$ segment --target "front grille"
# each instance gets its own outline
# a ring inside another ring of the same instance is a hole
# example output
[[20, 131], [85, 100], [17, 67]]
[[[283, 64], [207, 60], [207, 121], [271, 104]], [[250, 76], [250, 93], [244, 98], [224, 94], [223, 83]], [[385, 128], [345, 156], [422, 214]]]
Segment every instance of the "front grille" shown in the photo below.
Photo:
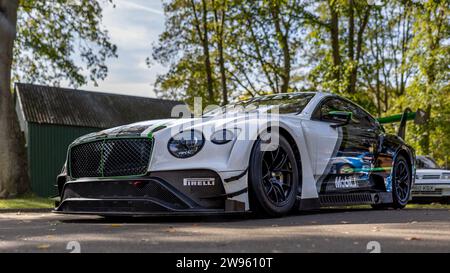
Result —
[[69, 160], [70, 168], [70, 174], [72, 178], [91, 177], [110, 177], [133, 176], [142, 175], [146, 173], [152, 149], [152, 140], [145, 138], [133, 138], [129, 139], [107, 139], [84, 143], [71, 147]]
[[[129, 200], [136, 199], [155, 199], [162, 203], [166, 204], [168, 206], [179, 209], [182, 208], [187, 208], [185, 203], [173, 193], [160, 183], [155, 180], [138, 180], [134, 181], [97, 181], [91, 182], [69, 183], [66, 184], [62, 200], [69, 198], [103, 199], [110, 199], [121, 200], [125, 199]], [[137, 181], [140, 181], [138, 185], [133, 184]]]
[[414, 190], [413, 188], [412, 194], [419, 195], [434, 195], [441, 196], [443, 192], [443, 190], [441, 189], [437, 189], [430, 191], [418, 190]]

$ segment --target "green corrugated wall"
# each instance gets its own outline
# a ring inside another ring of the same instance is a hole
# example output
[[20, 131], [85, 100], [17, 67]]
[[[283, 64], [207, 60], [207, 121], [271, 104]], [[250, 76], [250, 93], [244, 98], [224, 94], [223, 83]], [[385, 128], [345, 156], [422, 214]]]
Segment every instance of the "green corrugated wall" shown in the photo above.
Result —
[[27, 148], [29, 169], [31, 180], [32, 191], [39, 196], [48, 197], [56, 194], [56, 189], [54, 186], [56, 183], [56, 177], [60, 172], [65, 160], [68, 146], [73, 140], [82, 135], [101, 130], [97, 128], [66, 126], [31, 123], [28, 123], [28, 146]]

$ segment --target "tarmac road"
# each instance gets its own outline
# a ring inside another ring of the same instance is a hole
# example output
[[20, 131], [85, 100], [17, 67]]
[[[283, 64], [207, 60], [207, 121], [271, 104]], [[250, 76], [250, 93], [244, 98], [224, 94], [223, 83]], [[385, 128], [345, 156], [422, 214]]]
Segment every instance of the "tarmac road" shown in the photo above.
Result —
[[450, 209], [416, 209], [377, 211], [361, 209], [352, 210], [338, 209], [330, 209], [317, 212], [305, 213], [274, 219], [255, 219], [246, 215], [242, 216], [212, 217], [165, 217], [128, 219], [117, 221], [111, 221], [100, 217], [88, 216], [57, 215], [49, 213], [0, 213], [0, 252], [68, 252], [79, 244], [81, 252], [263, 252], [357, 252], [364, 253], [379, 246], [382, 252], [450, 252]]

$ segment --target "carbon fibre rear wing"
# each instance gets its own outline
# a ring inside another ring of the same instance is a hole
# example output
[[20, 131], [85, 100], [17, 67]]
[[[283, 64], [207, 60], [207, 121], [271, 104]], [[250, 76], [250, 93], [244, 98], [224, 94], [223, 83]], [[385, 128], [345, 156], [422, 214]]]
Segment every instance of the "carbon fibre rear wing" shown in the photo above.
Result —
[[404, 140], [406, 128], [406, 122], [413, 119], [415, 124], [423, 124], [427, 121], [428, 117], [427, 118], [426, 112], [419, 108], [416, 112], [412, 112], [411, 108], [406, 108], [403, 113], [385, 117], [382, 117], [377, 119], [380, 124], [385, 124], [397, 122], [400, 122], [400, 126], [398, 130], [398, 134], [396, 134]]

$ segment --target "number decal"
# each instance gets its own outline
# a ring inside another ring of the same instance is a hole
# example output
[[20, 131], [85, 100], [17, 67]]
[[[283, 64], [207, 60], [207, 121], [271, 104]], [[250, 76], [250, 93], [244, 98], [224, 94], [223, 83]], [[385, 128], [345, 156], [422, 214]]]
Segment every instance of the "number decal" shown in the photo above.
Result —
[[369, 253], [381, 253], [381, 244], [377, 241], [371, 241], [367, 243], [366, 249], [370, 251]]
[[81, 246], [79, 242], [77, 241], [72, 241], [68, 242], [68, 243], [66, 247], [66, 250], [69, 250], [71, 254], [72, 253], [81, 253]]

